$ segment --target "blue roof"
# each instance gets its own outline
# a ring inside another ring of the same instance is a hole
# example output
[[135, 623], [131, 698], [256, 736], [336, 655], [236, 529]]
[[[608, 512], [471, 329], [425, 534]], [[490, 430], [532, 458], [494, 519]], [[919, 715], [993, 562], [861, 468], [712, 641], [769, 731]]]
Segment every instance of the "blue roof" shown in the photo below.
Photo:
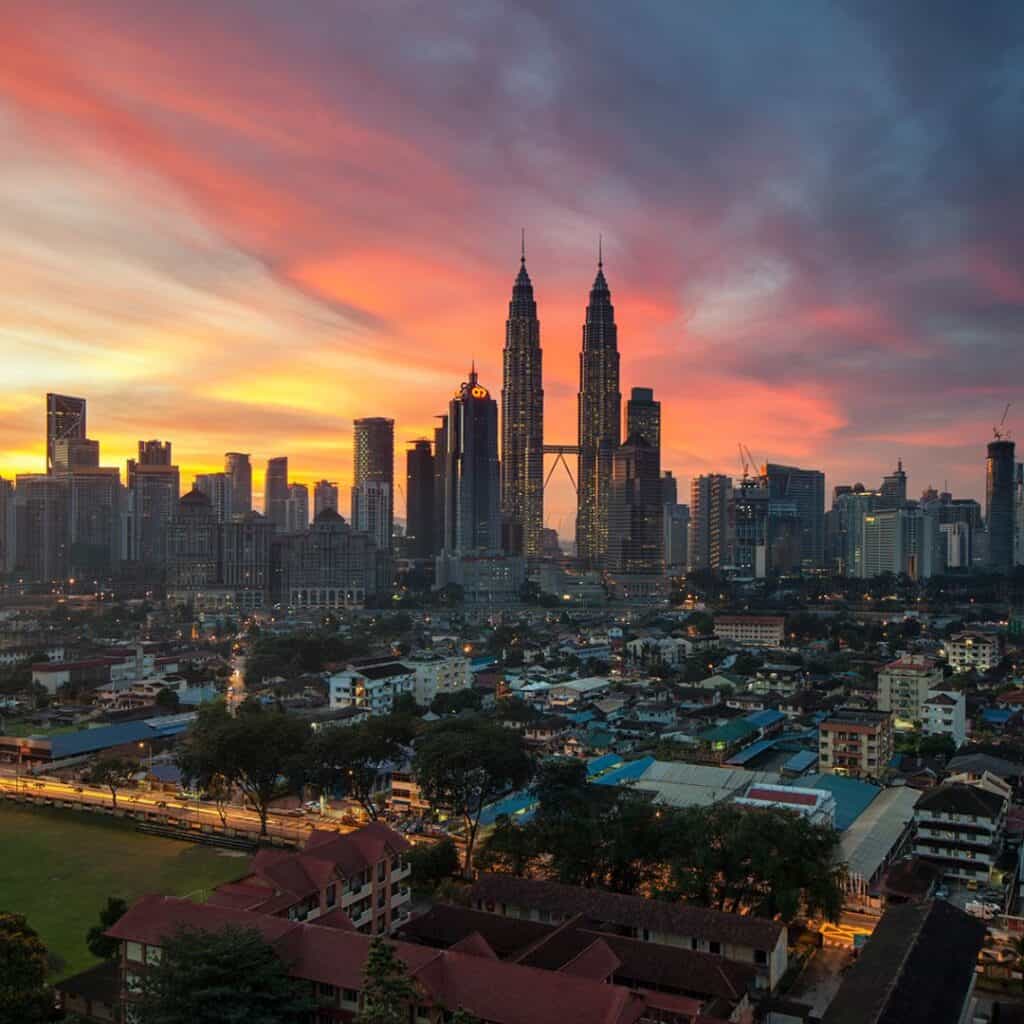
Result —
[[556, 711], [555, 713], [577, 725], [583, 725], [593, 721], [596, 717], [594, 710], [587, 710], [570, 713]]
[[746, 721], [760, 728], [767, 727], [785, 719], [787, 715], [775, 709], [764, 709], [744, 716]]
[[817, 751], [803, 750], [796, 753], [783, 764], [783, 771], [796, 772], [802, 773], [816, 764], [818, 760], [818, 755]]
[[799, 787], [825, 790], [832, 793], [836, 801], [836, 829], [842, 831], [850, 827], [867, 808], [881, 791], [881, 787], [861, 780], [830, 774], [817, 773], [799, 778]]
[[620, 765], [623, 761], [620, 755], [613, 753], [609, 753], [590, 760], [587, 764], [587, 773], [589, 777]]
[[595, 784], [604, 785], [618, 785], [634, 781], [640, 778], [644, 773], [656, 760], [649, 756], [633, 761], [624, 763], [619, 767], [612, 770], [598, 778], [591, 779]]
[[753, 743], [742, 749], [726, 760], [725, 764], [732, 765], [743, 765], [765, 752], [774, 746], [775, 741], [770, 739], [768, 740], [760, 740]]
[[528, 790], [520, 790], [484, 808], [481, 814], [480, 823], [483, 827], [493, 825], [499, 817], [506, 815], [515, 816], [521, 821], [527, 821], [532, 815], [537, 802], [532, 792]]
[[176, 735], [186, 730], [195, 716], [176, 715], [168, 717], [165, 723], [155, 720], [143, 720], [85, 729], [74, 732], [56, 735], [51, 738], [51, 758], [57, 760], [93, 753], [125, 744], [151, 741]]
[[982, 712], [982, 717], [985, 721], [997, 724], [1005, 724], [1017, 713], [1016, 709], [985, 708]]
[[470, 664], [471, 672], [475, 673], [486, 670], [496, 664], [497, 660], [496, 656], [479, 656], [471, 659]]

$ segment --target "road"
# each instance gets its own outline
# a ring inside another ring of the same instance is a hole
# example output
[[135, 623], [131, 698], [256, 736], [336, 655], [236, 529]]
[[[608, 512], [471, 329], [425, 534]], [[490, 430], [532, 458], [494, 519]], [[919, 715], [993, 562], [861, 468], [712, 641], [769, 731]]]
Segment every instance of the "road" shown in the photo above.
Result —
[[[222, 818], [216, 807], [197, 801], [182, 801], [172, 795], [124, 788], [118, 792], [116, 804], [117, 812], [151, 820], [177, 824], [186, 824], [191, 827], [205, 826], [207, 830], [223, 830]], [[81, 807], [113, 809], [113, 799], [109, 789], [82, 784], [67, 783], [49, 778], [0, 776], [0, 792], [37, 801], [57, 801]], [[351, 832], [355, 828], [330, 817], [314, 815], [286, 815], [273, 812], [268, 816], [267, 829], [269, 836], [300, 843], [312, 828], [333, 830], [343, 833]], [[224, 808], [228, 831], [244, 833], [256, 839], [260, 828], [259, 815], [248, 809], [232, 805]]]

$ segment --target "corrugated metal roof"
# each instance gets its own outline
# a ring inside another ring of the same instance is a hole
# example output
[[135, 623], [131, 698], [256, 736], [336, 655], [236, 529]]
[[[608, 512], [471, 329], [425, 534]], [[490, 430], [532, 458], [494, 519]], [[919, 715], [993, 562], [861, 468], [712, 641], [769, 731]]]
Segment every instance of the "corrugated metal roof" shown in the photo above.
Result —
[[785, 714], [775, 709], [765, 709], [745, 715], [744, 720], [760, 728], [772, 725], [787, 718]]
[[817, 751], [803, 750], [794, 754], [791, 758], [787, 760], [783, 766], [783, 771], [798, 772], [804, 772], [816, 764], [818, 760], [818, 755]]
[[726, 760], [726, 765], [735, 765], [742, 766], [773, 747], [776, 741], [772, 740], [759, 740], [739, 751], [731, 757]]
[[883, 791], [845, 832], [840, 843], [840, 857], [847, 864], [850, 873], [869, 881], [885, 861], [894, 847], [899, 841], [913, 818], [914, 807], [922, 795], [920, 791], [906, 787], [892, 787]]
[[624, 763], [620, 766], [593, 780], [596, 784], [605, 785], [618, 785], [638, 780], [655, 762], [654, 757], [646, 757], [638, 760]]
[[619, 765], [622, 763], [622, 757], [614, 753], [610, 753], [590, 760], [587, 765], [587, 774], [591, 776], [606, 771]]
[[802, 777], [799, 781], [800, 787], [826, 790], [832, 793], [836, 801], [836, 817], [835, 826], [838, 831], [843, 831], [850, 827], [866, 810], [882, 791], [881, 787], [861, 780], [823, 773], [819, 773]]

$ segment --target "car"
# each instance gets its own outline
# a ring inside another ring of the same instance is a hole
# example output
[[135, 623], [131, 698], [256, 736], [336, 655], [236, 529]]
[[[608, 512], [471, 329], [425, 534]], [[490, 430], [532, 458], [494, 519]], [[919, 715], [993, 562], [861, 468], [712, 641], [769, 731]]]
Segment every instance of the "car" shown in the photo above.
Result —
[[306, 811], [313, 813], [321, 813], [321, 806], [319, 801], [309, 801], [303, 805]]
[[948, 900], [950, 896], [950, 890], [944, 886], [940, 886], [935, 889], [934, 894], [934, 898], [939, 899]]
[[159, 808], [167, 808], [167, 802], [163, 800], [155, 802], [155, 806]]

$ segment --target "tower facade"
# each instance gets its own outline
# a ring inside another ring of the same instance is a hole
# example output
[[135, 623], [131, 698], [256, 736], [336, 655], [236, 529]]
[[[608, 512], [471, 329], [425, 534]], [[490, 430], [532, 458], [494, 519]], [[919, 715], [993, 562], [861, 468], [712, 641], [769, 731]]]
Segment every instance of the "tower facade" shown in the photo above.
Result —
[[229, 452], [225, 454], [225, 462], [224, 471], [231, 478], [232, 500], [232, 514], [245, 514], [252, 511], [252, 470], [249, 453]]
[[629, 435], [626, 443], [616, 450], [613, 457], [607, 566], [610, 572], [620, 574], [661, 574], [664, 570], [663, 512], [659, 452], [640, 432]]
[[353, 485], [351, 499], [351, 521], [356, 530], [372, 533], [379, 550], [390, 551], [392, 543], [394, 478], [394, 420], [382, 417], [367, 417], [354, 420], [354, 452]]
[[654, 399], [654, 392], [652, 388], [634, 387], [627, 405], [626, 420], [626, 435], [628, 439], [638, 434], [651, 447], [660, 451], [661, 431], [661, 410], [660, 403]]
[[532, 285], [526, 269], [523, 251], [520, 269], [514, 284], [506, 328], [503, 362], [501, 440], [501, 510], [508, 524], [511, 550], [532, 557], [539, 556], [541, 531], [543, 522], [543, 415], [542, 352], [540, 344], [540, 328]]
[[1014, 563], [1014, 501], [1015, 445], [1012, 440], [1000, 439], [988, 443], [986, 467], [986, 520], [989, 548], [989, 566], [997, 572], [1010, 572]]
[[435, 460], [429, 439], [418, 439], [410, 443], [406, 456], [406, 534], [411, 558], [427, 559], [437, 554], [434, 487], [435, 479]]
[[264, 488], [264, 515], [274, 524], [276, 532], [285, 532], [287, 527], [288, 473], [288, 457], [276, 457], [268, 460]]
[[339, 512], [339, 492], [337, 484], [326, 480], [320, 480], [314, 486], [314, 511], [313, 515], [314, 521], [322, 511], [329, 508], [336, 512]]
[[580, 359], [580, 388], [578, 398], [579, 475], [576, 532], [578, 557], [589, 568], [603, 568], [607, 556], [612, 460], [621, 438], [621, 394], [619, 388], [619, 354], [617, 348], [617, 332], [608, 284], [603, 273], [603, 262], [599, 256], [598, 271], [590, 293], [583, 330], [583, 344]]
[[52, 393], [47, 393], [46, 401], [47, 473], [54, 469], [57, 442], [64, 440], [86, 440], [86, 399]]

